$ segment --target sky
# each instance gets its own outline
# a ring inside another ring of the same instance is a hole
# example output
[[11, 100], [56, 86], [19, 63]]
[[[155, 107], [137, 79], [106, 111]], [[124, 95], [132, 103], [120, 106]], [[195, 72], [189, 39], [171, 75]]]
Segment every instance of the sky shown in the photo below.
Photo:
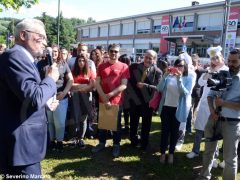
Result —
[[[128, 16], [141, 14], [159, 11], [178, 8], [191, 6], [191, 2], [194, 0], [132, 0], [118, 0], [120, 1], [114, 0], [60, 0], [60, 8], [63, 14], [63, 18], [73, 18], [71, 17], [87, 20], [88, 17], [92, 17], [95, 21], [100, 21], [117, 18]], [[5, 17], [12, 17], [20, 19], [27, 18], [32, 18], [37, 16], [41, 16], [44, 11], [48, 16], [56, 17], [58, 14], [58, 0], [39, 0], [40, 2], [36, 5], [35, 5], [28, 9], [22, 7], [18, 12], [11, 10], [3, 10], [3, 12], [0, 12], [0, 18]], [[203, 4], [215, 2], [220, 2], [220, 0], [198, 0], [199, 4]]]

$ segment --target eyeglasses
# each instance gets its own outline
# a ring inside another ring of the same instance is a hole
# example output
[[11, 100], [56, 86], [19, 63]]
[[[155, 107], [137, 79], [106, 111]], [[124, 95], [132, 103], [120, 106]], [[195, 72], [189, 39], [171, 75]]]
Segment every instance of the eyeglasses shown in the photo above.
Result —
[[120, 51], [113, 50], [108, 51], [111, 53], [114, 53], [116, 54]]
[[184, 67], [184, 65], [183, 64], [180, 64], [176, 65], [176, 67]]
[[47, 41], [47, 39], [45, 35], [35, 32], [28, 30], [24, 30], [25, 32], [37, 34], [39, 38], [39, 40], [43, 40], [42, 41], [44, 40]]

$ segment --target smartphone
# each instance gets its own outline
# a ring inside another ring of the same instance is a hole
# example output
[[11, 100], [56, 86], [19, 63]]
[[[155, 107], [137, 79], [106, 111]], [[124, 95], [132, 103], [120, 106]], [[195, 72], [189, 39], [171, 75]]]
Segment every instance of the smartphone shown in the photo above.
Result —
[[178, 69], [175, 67], [170, 67], [169, 66], [168, 71], [170, 74], [174, 74], [178, 73]]

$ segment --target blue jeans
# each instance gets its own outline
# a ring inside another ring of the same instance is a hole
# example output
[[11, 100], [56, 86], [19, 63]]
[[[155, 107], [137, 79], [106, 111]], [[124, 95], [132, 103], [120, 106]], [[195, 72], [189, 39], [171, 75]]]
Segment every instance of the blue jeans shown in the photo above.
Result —
[[68, 98], [66, 98], [60, 101], [58, 106], [56, 110], [54, 111], [47, 111], [47, 115], [49, 124], [48, 129], [49, 129], [50, 139], [52, 142], [55, 138], [57, 141], [61, 141], [64, 139], [65, 125], [67, 111], [68, 103]]
[[[117, 122], [117, 131], [113, 131], [113, 144], [116, 145], [120, 145], [121, 137], [121, 119], [118, 119]], [[105, 144], [106, 144], [107, 135], [107, 131], [109, 130], [99, 129], [99, 133], [98, 134], [99, 138], [99, 142]]]
[[196, 129], [196, 131], [193, 147], [192, 152], [195, 152], [193, 153], [199, 154], [200, 150], [201, 139], [202, 139], [204, 135], [204, 131]]

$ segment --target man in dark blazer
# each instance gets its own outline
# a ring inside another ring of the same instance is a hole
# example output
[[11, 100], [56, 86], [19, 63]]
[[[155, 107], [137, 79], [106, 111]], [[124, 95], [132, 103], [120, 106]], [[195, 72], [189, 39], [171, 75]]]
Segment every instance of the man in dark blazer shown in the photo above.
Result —
[[52, 98], [56, 92], [56, 84], [59, 74], [57, 69], [54, 65], [50, 67], [45, 79], [41, 80], [33, 60], [38, 56], [42, 56], [46, 43], [46, 35], [44, 25], [41, 21], [34, 19], [24, 19], [16, 25], [15, 36], [15, 45], [0, 56], [0, 172], [6, 180], [7, 179], [12, 176], [12, 180], [20, 176], [23, 179], [41, 179], [41, 174], [40, 161], [44, 158], [46, 150], [47, 134], [47, 122], [45, 110], [47, 104], [52, 111], [57, 106], [58, 102]]
[[129, 68], [130, 72], [130, 77], [129, 82], [127, 88], [128, 100], [130, 107], [130, 140], [132, 146], [137, 146], [139, 142], [138, 134], [139, 118], [142, 117], [141, 136], [140, 145], [141, 143], [141, 149], [145, 151], [147, 148], [149, 141], [149, 134], [151, 127], [152, 115], [153, 109], [149, 107], [149, 102], [153, 95], [153, 94], [162, 72], [156, 65], [157, 57], [157, 53], [152, 50], [147, 50], [144, 56], [144, 61], [141, 63], [136, 63], [132, 64]]

